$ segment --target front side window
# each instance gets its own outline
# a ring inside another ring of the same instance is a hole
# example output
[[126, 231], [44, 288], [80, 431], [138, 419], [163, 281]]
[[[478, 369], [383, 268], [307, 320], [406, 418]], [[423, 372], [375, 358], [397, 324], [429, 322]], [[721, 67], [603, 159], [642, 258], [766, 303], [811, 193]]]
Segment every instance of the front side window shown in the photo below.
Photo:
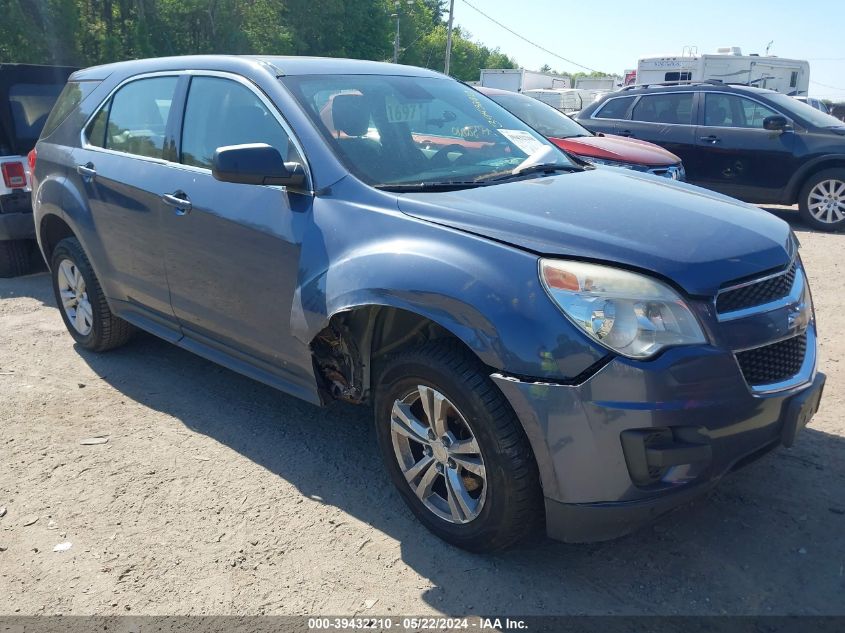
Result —
[[778, 113], [758, 102], [735, 95], [714, 93], [706, 93], [705, 98], [704, 126], [763, 129], [763, 122], [766, 117], [777, 115]]
[[181, 153], [181, 163], [204, 168], [211, 168], [214, 152], [220, 147], [253, 143], [265, 143], [277, 149], [285, 161], [295, 161], [299, 158], [286, 132], [256, 94], [238, 82], [223, 78], [198, 76], [191, 79], [183, 123]]
[[87, 135], [89, 144], [135, 155], [162, 159], [168, 117], [177, 80], [175, 77], [157, 77], [137, 80], [123, 86], [97, 114], [89, 125]]
[[444, 78], [377, 75], [304, 75], [283, 77], [283, 81], [347, 168], [367, 183], [376, 186], [413, 186], [440, 185], [457, 182], [474, 184], [489, 178], [509, 174], [528, 160], [574, 168], [574, 164], [555, 146], [516, 117], [487, 97], [460, 83]]
[[692, 123], [692, 91], [682, 93], [663, 93], [643, 96], [634, 108], [631, 118], [636, 121], [669, 124], [682, 124], [687, 125]]
[[626, 113], [635, 97], [626, 97], [624, 98], [617, 98], [609, 99], [593, 116], [593, 118], [604, 119], [624, 119]]

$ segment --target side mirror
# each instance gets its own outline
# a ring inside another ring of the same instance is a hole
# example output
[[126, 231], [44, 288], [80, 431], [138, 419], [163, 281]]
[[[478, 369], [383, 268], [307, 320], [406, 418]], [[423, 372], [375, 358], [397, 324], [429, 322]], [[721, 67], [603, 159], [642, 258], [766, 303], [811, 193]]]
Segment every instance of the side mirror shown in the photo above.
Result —
[[774, 115], [765, 118], [763, 121], [763, 128], [770, 131], [785, 131], [791, 129], [791, 126], [786, 117], [779, 115]]
[[295, 187], [302, 185], [305, 181], [305, 171], [300, 163], [285, 163], [277, 149], [262, 143], [218, 147], [212, 158], [212, 176], [219, 181], [243, 184], [276, 185]]

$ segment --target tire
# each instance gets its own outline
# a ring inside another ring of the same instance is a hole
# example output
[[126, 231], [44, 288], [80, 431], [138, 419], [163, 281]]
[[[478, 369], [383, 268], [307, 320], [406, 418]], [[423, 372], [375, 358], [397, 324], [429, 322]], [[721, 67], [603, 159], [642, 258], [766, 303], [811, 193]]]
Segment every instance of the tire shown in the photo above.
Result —
[[[813, 229], [824, 231], [837, 231], [845, 229], [845, 168], [833, 168], [824, 170], [812, 175], [804, 185], [799, 195], [799, 207], [802, 220]], [[821, 205], [816, 207], [811, 209], [811, 205]]]
[[[536, 462], [521, 424], [503, 395], [490, 379], [485, 367], [457, 341], [440, 340], [397, 354], [378, 368], [374, 402], [376, 430], [379, 446], [388, 471], [400, 494], [417, 518], [434, 534], [453, 545], [474, 552], [496, 551], [515, 545], [538, 530], [543, 518], [542, 494]], [[447, 442], [430, 441], [428, 445], [394, 432], [400, 419], [404, 428], [429, 429], [431, 425], [410, 427], [400, 415], [415, 414], [414, 423], [427, 422], [422, 401], [431, 391], [446, 398]], [[466, 505], [448, 503], [450, 489], [447, 481], [459, 482], [461, 486], [451, 485]], [[414, 488], [426, 489], [425, 480], [431, 493], [421, 500]], [[426, 468], [418, 470], [425, 458], [433, 462]], [[408, 483], [404, 472], [418, 473]], [[463, 464], [470, 465], [476, 472], [468, 471]], [[395, 405], [404, 407], [398, 414]], [[449, 461], [444, 460], [444, 449]]]
[[[98, 280], [80, 243], [74, 238], [67, 238], [60, 241], [55, 248], [51, 258], [51, 275], [55, 298], [64, 322], [70, 334], [80, 346], [90, 351], [101, 352], [116, 348], [126, 343], [134, 332], [134, 327], [127, 322], [112, 314]], [[80, 292], [74, 297], [75, 290], [68, 290], [70, 278]], [[77, 316], [82, 317], [78, 322]], [[78, 284], [81, 277], [82, 284]]]
[[32, 254], [34, 245], [34, 241], [30, 240], [6, 240], [0, 242], [0, 278], [10, 278], [26, 274], [31, 270]]

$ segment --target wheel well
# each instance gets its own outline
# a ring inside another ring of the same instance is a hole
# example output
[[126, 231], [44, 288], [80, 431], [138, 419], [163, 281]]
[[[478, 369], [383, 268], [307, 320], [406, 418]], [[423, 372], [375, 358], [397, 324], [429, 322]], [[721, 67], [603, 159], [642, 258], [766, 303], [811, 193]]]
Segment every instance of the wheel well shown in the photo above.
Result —
[[46, 261], [49, 266], [55, 246], [63, 239], [76, 236], [66, 222], [56, 215], [51, 214], [46, 216], [42, 219], [39, 232], [41, 245]]
[[462, 345], [467, 346], [449, 331], [432, 320], [412, 312], [392, 307], [378, 306], [365, 306], [334, 315], [327, 326], [310, 342], [316, 374], [322, 382], [324, 397], [359, 403], [368, 402], [376, 375], [373, 368], [386, 356], [431, 340], [449, 338], [456, 340]]
[[799, 202], [799, 197], [803, 188], [809, 180], [821, 171], [833, 168], [845, 168], [845, 159], [839, 158], [831, 158], [815, 164], [808, 170], [806, 174], [802, 175], [795, 185], [791, 193], [789, 202], [795, 204]]

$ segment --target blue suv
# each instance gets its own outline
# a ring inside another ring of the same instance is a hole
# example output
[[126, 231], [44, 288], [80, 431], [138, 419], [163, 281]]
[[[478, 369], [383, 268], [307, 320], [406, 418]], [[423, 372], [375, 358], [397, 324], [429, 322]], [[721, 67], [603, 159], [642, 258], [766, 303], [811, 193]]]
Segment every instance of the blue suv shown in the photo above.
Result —
[[66, 327], [80, 348], [100, 352], [123, 345], [138, 328], [319, 406], [338, 400], [373, 406], [377, 438], [389, 475], [418, 520], [443, 539], [470, 550], [487, 551], [513, 545], [544, 523], [549, 536], [569, 541], [593, 541], [621, 535], [712, 487], [723, 475], [780, 445], [790, 445], [818, 407], [825, 379], [816, 369], [816, 329], [811, 297], [793, 234], [786, 223], [758, 209], [706, 190], [627, 170], [590, 166], [564, 153], [484, 95], [434, 71], [365, 61], [270, 57], [201, 56], [133, 61], [87, 69], [73, 74], [37, 147], [32, 187], [37, 234]]

